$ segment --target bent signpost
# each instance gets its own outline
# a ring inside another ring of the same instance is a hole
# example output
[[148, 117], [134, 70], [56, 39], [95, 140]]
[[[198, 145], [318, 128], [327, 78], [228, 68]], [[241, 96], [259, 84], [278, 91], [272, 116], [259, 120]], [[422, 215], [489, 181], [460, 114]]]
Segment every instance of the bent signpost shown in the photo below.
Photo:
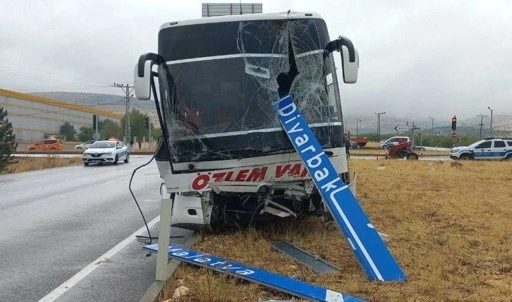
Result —
[[356, 199], [348, 187], [340, 178], [309, 126], [298, 109], [290, 95], [286, 95], [273, 105], [278, 115], [281, 124], [312, 178], [335, 220], [347, 239], [364, 271], [371, 280], [390, 281], [406, 281], [406, 276], [392, 255]]

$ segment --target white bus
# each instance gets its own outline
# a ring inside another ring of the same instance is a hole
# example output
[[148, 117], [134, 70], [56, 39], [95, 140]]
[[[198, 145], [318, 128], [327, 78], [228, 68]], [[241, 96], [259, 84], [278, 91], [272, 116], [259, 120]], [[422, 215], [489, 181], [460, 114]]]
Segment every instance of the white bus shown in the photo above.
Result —
[[227, 227], [266, 223], [276, 218], [292, 216], [299, 218], [309, 215], [322, 215], [324, 208], [320, 196], [279, 122], [272, 104], [285, 94], [291, 94], [343, 181], [349, 183], [342, 111], [333, 51], [341, 51], [344, 82], [355, 83], [357, 79], [358, 55], [351, 42], [343, 37], [330, 41], [326, 23], [317, 13], [285, 12], [214, 17], [166, 23], [160, 28], [158, 39], [158, 54], [149, 53], [141, 56], [135, 68], [135, 90], [137, 98], [147, 100], [154, 96], [163, 136], [156, 154], [157, 164], [167, 190], [173, 199], [172, 222], [175, 226], [195, 228], [207, 225], [214, 227]]

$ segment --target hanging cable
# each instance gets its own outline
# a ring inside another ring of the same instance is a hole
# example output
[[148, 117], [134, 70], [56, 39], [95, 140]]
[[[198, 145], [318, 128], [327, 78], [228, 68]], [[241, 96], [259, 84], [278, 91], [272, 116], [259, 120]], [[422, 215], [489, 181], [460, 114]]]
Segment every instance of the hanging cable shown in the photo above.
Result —
[[[131, 187], [132, 183], [132, 181], [136, 172], [140, 169], [148, 165], [154, 160], [155, 156], [154, 154], [152, 157], [147, 163], [143, 164], [135, 169], [132, 173], [129, 183], [129, 190], [143, 220], [148, 234], [146, 238], [150, 239], [148, 244], [152, 244], [152, 240], [153, 238], [151, 235], [147, 222], [138, 202], [133, 192]], [[135, 236], [138, 238], [144, 236]]]

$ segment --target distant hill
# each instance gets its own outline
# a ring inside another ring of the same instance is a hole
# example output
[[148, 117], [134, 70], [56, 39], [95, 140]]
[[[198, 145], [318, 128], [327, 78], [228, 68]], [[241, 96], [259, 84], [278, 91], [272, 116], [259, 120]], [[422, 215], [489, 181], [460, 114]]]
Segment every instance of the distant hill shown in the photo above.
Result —
[[[32, 94], [65, 102], [82, 105], [93, 107], [117, 113], [124, 114], [126, 110], [125, 97], [121, 95], [87, 93], [65, 92], [35, 92], [30, 94]], [[131, 108], [134, 108], [144, 113], [148, 114], [154, 123], [156, 123], [158, 119], [155, 109], [154, 101], [139, 101], [138, 99], [131, 97], [130, 102]]]
[[[388, 134], [395, 133], [394, 128], [398, 125], [406, 126], [406, 122], [411, 128], [413, 121], [411, 120], [408, 121], [388, 115], [381, 115], [381, 134]], [[494, 131], [508, 132], [512, 132], [512, 115], [493, 115], [493, 127]], [[359, 133], [376, 133], [377, 129], [377, 115], [361, 115], [359, 125]], [[459, 119], [457, 125], [457, 130], [465, 129], [465, 131], [478, 134], [480, 126], [480, 118], [475, 116], [474, 118], [463, 119]], [[435, 119], [434, 122], [434, 132], [444, 134], [451, 133], [451, 120], [449, 119], [442, 121]], [[420, 132], [429, 133], [432, 131], [432, 121], [426, 118], [419, 121], [414, 121], [415, 126], [418, 127]], [[345, 125], [348, 130], [355, 134], [356, 130], [356, 117], [344, 115]], [[490, 129], [490, 118], [486, 117], [483, 121], [483, 125], [482, 129], [483, 136], [488, 136]]]
[[[125, 113], [125, 105], [124, 96], [119, 95], [88, 93], [62, 92], [36, 92], [32, 94], [76, 104], [85, 105], [123, 114]], [[359, 133], [376, 133], [377, 129], [377, 115], [369, 115], [349, 116], [345, 114], [344, 118], [346, 129], [350, 131], [355, 135], [356, 131], [356, 118], [360, 118], [359, 127]], [[151, 117], [154, 124], [158, 126], [158, 120], [154, 106], [154, 101], [140, 101], [135, 98], [131, 98], [131, 107], [137, 109]], [[398, 125], [406, 125], [406, 120], [394, 117], [386, 114], [381, 116], [381, 134], [388, 134], [395, 133], [394, 128]], [[493, 127], [495, 131], [499, 131], [512, 132], [512, 115], [493, 115]], [[465, 132], [478, 133], [479, 131], [480, 118], [474, 117], [467, 119], [459, 119], [458, 124], [459, 129], [465, 128]], [[451, 132], [450, 125], [450, 119], [441, 121], [435, 118], [434, 123], [435, 132], [446, 134]], [[419, 127], [421, 132], [428, 132], [432, 131], [432, 122], [427, 116], [425, 119], [415, 122], [416, 127]], [[483, 121], [483, 135], [488, 136], [489, 132], [490, 120], [487, 116]], [[407, 125], [412, 126], [413, 121], [409, 120]]]

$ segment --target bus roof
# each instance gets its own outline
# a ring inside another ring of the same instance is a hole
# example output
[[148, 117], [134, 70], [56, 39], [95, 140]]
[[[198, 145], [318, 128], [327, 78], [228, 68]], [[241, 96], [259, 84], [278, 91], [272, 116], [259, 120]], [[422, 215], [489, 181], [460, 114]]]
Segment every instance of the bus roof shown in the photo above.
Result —
[[321, 15], [313, 12], [299, 12], [287, 11], [289, 12], [273, 13], [247, 14], [237, 15], [230, 15], [213, 17], [209, 17], [179, 21], [167, 22], [163, 24], [159, 29], [162, 30], [171, 27], [185, 26], [189, 25], [204, 24], [214, 23], [231, 22], [247, 21], [262, 20], [272, 20], [295, 19], [323, 19]]

